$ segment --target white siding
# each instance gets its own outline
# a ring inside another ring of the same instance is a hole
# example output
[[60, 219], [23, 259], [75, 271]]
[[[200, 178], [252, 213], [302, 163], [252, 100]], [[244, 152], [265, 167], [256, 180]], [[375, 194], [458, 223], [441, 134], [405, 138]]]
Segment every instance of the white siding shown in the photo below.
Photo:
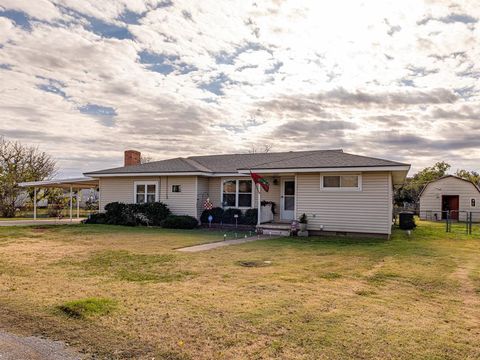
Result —
[[200, 217], [204, 209], [203, 206], [204, 201], [209, 197], [209, 178], [205, 177], [197, 177], [197, 218], [200, 219]]
[[[473, 221], [480, 221], [480, 194], [473, 184], [463, 180], [453, 177], [447, 177], [431, 183], [427, 185], [420, 198], [420, 217], [423, 219], [434, 219], [434, 214], [437, 214], [437, 218], [441, 220], [442, 202], [442, 195], [459, 195], [459, 216], [460, 220], [465, 220], [465, 214], [462, 214], [463, 211], [473, 211]], [[470, 207], [470, 201], [472, 198], [476, 199], [476, 207]]]
[[[187, 176], [181, 177], [122, 177], [100, 178], [99, 182], [100, 196], [100, 209], [103, 211], [106, 204], [113, 202], [134, 203], [134, 181], [158, 181], [157, 191], [159, 192], [159, 200], [167, 205], [174, 215], [188, 215], [196, 217], [196, 176]], [[172, 193], [172, 185], [181, 185], [181, 193]]]
[[[196, 205], [196, 176], [164, 176], [160, 178], [160, 201], [166, 204], [173, 214], [178, 215], [187, 215], [196, 217], [197, 208]], [[182, 191], [177, 193], [172, 192], [172, 185], [180, 185]]]
[[[159, 181], [159, 177], [113, 177], [111, 178], [99, 178], [99, 185], [100, 210], [104, 212], [104, 208], [108, 203], [115, 202], [130, 203], [134, 203], [134, 181]], [[158, 185], [156, 190], [159, 191]]]
[[392, 222], [391, 204], [392, 202], [391, 173], [362, 173], [362, 191], [320, 191], [320, 173], [316, 174], [297, 174], [297, 217], [304, 213], [308, 216], [308, 229], [313, 230], [319, 230], [322, 224], [324, 231], [354, 232], [369, 233], [390, 234]]

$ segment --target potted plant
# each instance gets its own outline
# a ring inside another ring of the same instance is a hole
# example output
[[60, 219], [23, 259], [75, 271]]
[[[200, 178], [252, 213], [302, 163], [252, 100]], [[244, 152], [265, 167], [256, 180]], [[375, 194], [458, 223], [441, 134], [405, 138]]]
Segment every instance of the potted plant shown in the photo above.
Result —
[[300, 227], [300, 231], [302, 231], [302, 232], [307, 230], [307, 222], [308, 224], [307, 216], [304, 212], [300, 217], [299, 219]]

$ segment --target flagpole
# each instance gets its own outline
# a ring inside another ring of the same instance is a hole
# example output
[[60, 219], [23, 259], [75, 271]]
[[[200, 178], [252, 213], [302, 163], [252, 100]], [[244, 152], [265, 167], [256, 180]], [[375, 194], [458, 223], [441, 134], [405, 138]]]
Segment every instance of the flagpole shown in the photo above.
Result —
[[258, 205], [257, 216], [257, 226], [260, 226], [261, 222], [261, 206], [260, 189], [260, 184], [256, 184], [257, 189], [258, 193], [258, 200], [257, 207]]

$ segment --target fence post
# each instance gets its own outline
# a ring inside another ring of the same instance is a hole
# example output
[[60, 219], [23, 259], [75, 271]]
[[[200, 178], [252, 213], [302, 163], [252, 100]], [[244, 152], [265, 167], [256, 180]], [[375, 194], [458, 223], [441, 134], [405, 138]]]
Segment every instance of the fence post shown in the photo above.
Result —
[[472, 234], [472, 230], [473, 216], [473, 212], [469, 212], [469, 216], [468, 229], [469, 230], [468, 233], [470, 235]]
[[448, 210], [446, 213], [446, 232], [450, 232], [450, 213]]

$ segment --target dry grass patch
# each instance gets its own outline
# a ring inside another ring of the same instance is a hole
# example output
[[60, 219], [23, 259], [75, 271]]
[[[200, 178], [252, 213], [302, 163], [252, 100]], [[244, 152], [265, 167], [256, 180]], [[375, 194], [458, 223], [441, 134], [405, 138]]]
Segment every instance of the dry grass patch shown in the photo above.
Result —
[[[175, 252], [176, 248], [222, 239], [222, 233], [102, 226], [77, 226], [52, 228], [40, 233], [25, 229], [0, 229], [0, 279], [0, 326], [29, 333], [39, 333], [76, 344], [100, 358], [171, 359], [325, 359], [332, 358], [459, 359], [480, 357], [479, 294], [473, 290], [479, 287], [479, 240], [456, 234], [446, 234], [438, 224], [421, 222], [410, 238], [398, 230], [391, 240], [335, 238], [287, 238], [266, 240], [191, 254]], [[61, 304], [74, 308], [85, 305], [69, 304], [72, 299], [115, 299], [118, 309], [103, 316], [86, 316], [73, 319], [51, 309]], [[2, 266], [10, 270], [1, 272]]]

